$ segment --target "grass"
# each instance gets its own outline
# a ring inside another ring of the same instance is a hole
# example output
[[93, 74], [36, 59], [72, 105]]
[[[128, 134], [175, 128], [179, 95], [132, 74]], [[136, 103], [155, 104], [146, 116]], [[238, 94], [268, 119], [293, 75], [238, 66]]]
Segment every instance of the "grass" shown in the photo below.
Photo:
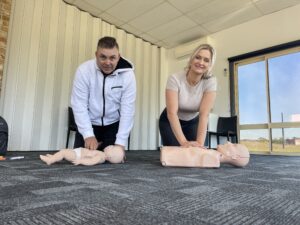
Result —
[[[251, 152], [255, 152], [268, 153], [269, 151], [269, 142], [267, 141], [245, 141], [241, 140], [240, 143], [243, 144], [248, 147], [249, 151]], [[288, 145], [286, 144], [283, 149], [283, 147], [282, 144], [273, 144], [273, 152], [278, 152], [285, 153], [283, 152], [290, 153], [300, 153], [300, 145]]]

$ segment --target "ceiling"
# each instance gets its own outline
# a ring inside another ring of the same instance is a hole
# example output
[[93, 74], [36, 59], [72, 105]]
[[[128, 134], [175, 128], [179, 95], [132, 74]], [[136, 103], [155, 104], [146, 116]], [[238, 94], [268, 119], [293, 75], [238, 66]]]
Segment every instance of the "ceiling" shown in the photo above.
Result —
[[295, 5], [300, 4], [300, 0], [63, 0], [67, 3], [75, 6], [84, 11], [88, 12], [92, 15], [101, 19], [125, 31], [161, 47], [170, 48], [234, 26], [263, 16]]

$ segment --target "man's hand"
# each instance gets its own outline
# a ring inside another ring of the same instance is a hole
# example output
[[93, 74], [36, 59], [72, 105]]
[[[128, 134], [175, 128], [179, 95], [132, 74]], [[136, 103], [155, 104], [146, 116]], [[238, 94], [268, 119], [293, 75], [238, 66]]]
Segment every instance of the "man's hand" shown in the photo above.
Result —
[[85, 148], [92, 150], [96, 150], [97, 149], [99, 144], [97, 140], [94, 136], [90, 136], [92, 137], [87, 137], [85, 140]]
[[118, 146], [122, 148], [124, 153], [124, 158], [122, 162], [123, 164], [126, 159], [125, 148], [125, 146], [117, 144], [114, 145], [117, 146]]

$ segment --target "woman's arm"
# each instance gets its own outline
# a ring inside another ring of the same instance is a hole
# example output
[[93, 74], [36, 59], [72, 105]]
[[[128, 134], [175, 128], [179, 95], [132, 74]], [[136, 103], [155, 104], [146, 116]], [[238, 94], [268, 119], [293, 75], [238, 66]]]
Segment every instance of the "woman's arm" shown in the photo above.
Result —
[[166, 100], [167, 116], [171, 126], [173, 132], [177, 140], [181, 146], [185, 146], [188, 142], [186, 138], [183, 133], [179, 120], [178, 115], [178, 92], [176, 91], [167, 89], [166, 92]]
[[199, 113], [199, 123], [197, 131], [197, 139], [196, 141], [202, 146], [204, 145], [206, 134], [208, 121], [208, 117], [211, 110], [213, 108], [216, 96], [216, 92], [214, 91], [209, 91], [211, 92], [206, 92], [204, 93], [200, 104]]

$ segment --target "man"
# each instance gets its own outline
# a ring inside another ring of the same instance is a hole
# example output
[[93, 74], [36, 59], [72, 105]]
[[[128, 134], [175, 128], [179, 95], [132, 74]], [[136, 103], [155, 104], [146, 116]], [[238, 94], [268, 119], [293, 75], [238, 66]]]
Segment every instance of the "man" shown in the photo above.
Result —
[[120, 146], [124, 149], [133, 125], [135, 107], [136, 89], [136, 84], [133, 65], [128, 61], [120, 56], [118, 44], [115, 38], [111, 37], [103, 37], [98, 41], [97, 50], [95, 54], [96, 58], [85, 62], [78, 67], [75, 75], [71, 99], [71, 104], [78, 129], [75, 139], [74, 148], [83, 147], [92, 150], [102, 150], [107, 146], [112, 145], [116, 145]]

